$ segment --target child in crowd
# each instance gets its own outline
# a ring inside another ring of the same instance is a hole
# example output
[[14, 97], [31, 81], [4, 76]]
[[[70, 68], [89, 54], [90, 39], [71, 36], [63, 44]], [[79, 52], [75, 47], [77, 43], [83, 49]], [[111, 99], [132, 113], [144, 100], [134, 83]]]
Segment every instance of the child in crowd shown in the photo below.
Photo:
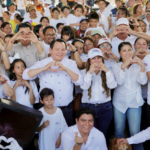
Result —
[[11, 100], [13, 100], [23, 105], [33, 108], [33, 104], [36, 102], [38, 102], [38, 92], [37, 87], [34, 81], [29, 81], [23, 80], [22, 76], [24, 69], [25, 71], [26, 66], [25, 62], [23, 60], [19, 59], [15, 59], [12, 64], [11, 64], [9, 77], [11, 81], [11, 86], [13, 87], [14, 93], [12, 97], [11, 96]]
[[48, 17], [43, 16], [42, 18], [41, 16], [40, 23], [42, 26], [43, 24], [43, 27], [49, 26], [50, 25], [50, 21], [49, 21]]
[[61, 12], [62, 12], [64, 17], [62, 18], [61, 19], [64, 24], [67, 20], [67, 18], [71, 11], [71, 8], [69, 6], [65, 6], [61, 8]]
[[57, 34], [56, 39], [60, 39], [61, 37], [61, 32], [64, 26], [64, 23], [59, 23], [56, 25], [57, 29]]
[[43, 41], [44, 37], [43, 30], [43, 28], [44, 30], [43, 25], [39, 24], [35, 26], [33, 31], [39, 40], [39, 41]]
[[54, 94], [53, 90], [46, 88], [44, 88], [40, 93], [40, 102], [45, 105], [39, 110], [42, 112], [43, 116], [43, 118], [38, 129], [39, 135], [39, 150], [46, 150], [50, 149], [51, 150], [55, 150], [57, 147], [57, 150], [61, 150], [61, 133], [68, 128], [68, 127], [65, 120], [62, 112], [61, 109], [53, 106], [54, 100]]

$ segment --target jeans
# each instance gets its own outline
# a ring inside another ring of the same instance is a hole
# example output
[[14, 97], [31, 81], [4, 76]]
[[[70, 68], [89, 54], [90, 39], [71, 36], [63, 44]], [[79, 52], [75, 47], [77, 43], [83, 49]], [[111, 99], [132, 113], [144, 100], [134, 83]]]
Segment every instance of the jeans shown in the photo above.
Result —
[[[130, 135], [132, 136], [135, 135], [135, 134], [140, 132], [141, 115], [141, 107], [137, 108], [128, 108], [125, 114], [124, 114], [118, 110], [114, 107], [114, 117], [115, 133], [115, 137], [119, 138], [123, 138], [124, 137], [124, 133], [126, 118], [127, 118], [129, 126]], [[133, 145], [133, 150], [144, 150], [143, 145], [141, 144], [135, 144], [137, 145]]]
[[21, 14], [21, 15], [23, 18], [25, 14], [25, 10], [18, 10]]
[[107, 130], [109, 126], [113, 116], [112, 107], [112, 106], [111, 102], [105, 102], [107, 103], [99, 104], [95, 104], [83, 103], [82, 102], [81, 107], [87, 107], [92, 109], [93, 111], [94, 109], [95, 114], [94, 123], [94, 127], [95, 127], [99, 130], [105, 135], [106, 135]]
[[73, 106], [72, 101], [68, 106], [62, 107], [59, 108], [62, 110], [62, 111], [65, 119], [68, 126], [72, 126], [74, 124], [73, 113]]

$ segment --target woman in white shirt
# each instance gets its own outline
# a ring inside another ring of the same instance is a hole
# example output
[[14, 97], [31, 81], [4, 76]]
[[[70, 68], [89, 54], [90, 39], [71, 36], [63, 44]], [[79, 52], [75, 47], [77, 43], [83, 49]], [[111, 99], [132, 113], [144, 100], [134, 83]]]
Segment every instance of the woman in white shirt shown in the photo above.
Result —
[[12, 95], [11, 100], [13, 100], [23, 105], [33, 108], [33, 104], [36, 102], [38, 102], [39, 95], [37, 89], [37, 87], [34, 81], [29, 81], [23, 80], [22, 76], [24, 69], [25, 71], [26, 65], [23, 60], [19, 59], [15, 59], [11, 65], [10, 69], [10, 73], [9, 77], [11, 81], [11, 84], [13, 88], [14, 92], [13, 97]]
[[[126, 119], [126, 117], [128, 121], [130, 134], [133, 135], [139, 132], [140, 132], [141, 114], [141, 107], [144, 103], [141, 92], [141, 85], [143, 85], [147, 83], [147, 75], [146, 75], [144, 63], [137, 57], [133, 58], [133, 50], [132, 45], [128, 42], [122, 42], [118, 47], [120, 56], [122, 61], [118, 63], [113, 66], [112, 69], [113, 72], [118, 85], [115, 89], [113, 97], [114, 115], [115, 133], [115, 137], [124, 137], [124, 132]], [[133, 145], [133, 150], [143, 150], [143, 145], [141, 144], [137, 144], [139, 145]]]
[[86, 65], [86, 69], [80, 72], [83, 74], [84, 78], [84, 82], [82, 86], [80, 86], [83, 91], [82, 102], [81, 107], [88, 107], [94, 110], [95, 111], [94, 126], [100, 130], [105, 136], [106, 134], [107, 130], [112, 119], [113, 114], [112, 109], [112, 105], [110, 101], [111, 100], [111, 96], [110, 89], [116, 88], [117, 84], [113, 76], [113, 75], [109, 69], [105, 66], [103, 56], [101, 50], [97, 48], [92, 48], [88, 53], [88, 60]]

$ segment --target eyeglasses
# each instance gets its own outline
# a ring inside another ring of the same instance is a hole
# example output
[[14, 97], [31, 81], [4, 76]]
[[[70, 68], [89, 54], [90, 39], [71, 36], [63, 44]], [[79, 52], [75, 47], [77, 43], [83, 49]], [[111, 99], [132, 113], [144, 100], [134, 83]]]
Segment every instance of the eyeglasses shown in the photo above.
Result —
[[147, 16], [150, 16], [150, 14], [147, 14]]
[[112, 47], [109, 45], [101, 45], [100, 48], [104, 48], [104, 47], [108, 48]]
[[51, 36], [55, 36], [57, 34], [44, 34], [49, 37]]

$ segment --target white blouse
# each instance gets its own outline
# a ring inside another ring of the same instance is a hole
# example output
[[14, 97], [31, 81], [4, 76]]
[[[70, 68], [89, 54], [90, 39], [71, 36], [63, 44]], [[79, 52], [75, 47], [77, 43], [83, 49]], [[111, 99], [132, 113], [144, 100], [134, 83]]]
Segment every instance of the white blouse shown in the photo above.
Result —
[[113, 103], [114, 107], [120, 111], [120, 112], [125, 113], [128, 108], [138, 108], [138, 107], [143, 105], [144, 102], [142, 96], [141, 85], [143, 85], [147, 83], [147, 77], [146, 72], [140, 72], [141, 68], [140, 66], [136, 64], [132, 64], [128, 69], [126, 67], [124, 72], [121, 68], [122, 62], [119, 63], [115, 64], [112, 68], [112, 72], [113, 72], [118, 85], [115, 89], [114, 92], [113, 99]]
[[[30, 102], [30, 94], [28, 90], [25, 94], [26, 86], [18, 86], [16, 90], [15, 89], [16, 98], [16, 102], [17, 102], [23, 105], [33, 108], [33, 106]], [[38, 103], [39, 101], [39, 94], [37, 88], [37, 87], [34, 81], [29, 81], [29, 82], [32, 87], [33, 93], [35, 97], [35, 103]], [[14, 84], [15, 86], [16, 81], [10, 81], [13, 88]]]
[[[108, 98], [106, 92], [103, 93], [104, 89], [102, 86], [101, 71], [96, 75], [94, 71], [92, 74], [91, 74], [87, 72], [85, 71], [87, 70], [82, 70], [81, 73], [84, 77], [84, 81], [83, 85], [80, 86], [83, 90], [82, 103], [90, 103], [94, 104], [99, 103], [103, 103], [107, 102], [111, 100], [111, 99], [110, 95]], [[106, 83], [108, 88], [111, 89], [115, 88], [117, 85], [117, 84], [112, 73], [110, 72], [112, 71], [108, 71], [106, 74]], [[88, 90], [90, 87], [92, 83], [91, 97], [90, 100], [88, 94]]]

